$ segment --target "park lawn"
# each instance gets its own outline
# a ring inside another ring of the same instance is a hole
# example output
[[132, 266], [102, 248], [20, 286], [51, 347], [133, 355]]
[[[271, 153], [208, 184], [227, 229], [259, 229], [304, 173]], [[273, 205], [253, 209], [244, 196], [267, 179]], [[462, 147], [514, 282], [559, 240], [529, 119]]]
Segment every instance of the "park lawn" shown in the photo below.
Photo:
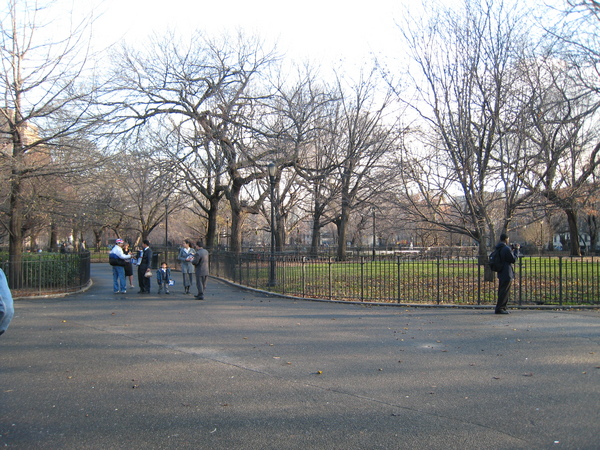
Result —
[[[319, 261], [315, 262], [277, 261], [277, 285], [268, 289], [275, 292], [304, 297], [340, 300], [411, 303], [466, 304], [493, 304], [496, 300], [496, 281], [484, 281], [484, 267], [474, 259], [396, 260], [375, 260], [363, 259], [359, 261]], [[536, 305], [546, 304], [557, 305], [599, 304], [600, 300], [599, 262], [595, 259], [524, 257], [516, 267], [516, 278], [513, 287], [513, 302]], [[269, 263], [265, 262], [255, 267], [253, 276], [256, 287], [263, 288], [268, 285]]]

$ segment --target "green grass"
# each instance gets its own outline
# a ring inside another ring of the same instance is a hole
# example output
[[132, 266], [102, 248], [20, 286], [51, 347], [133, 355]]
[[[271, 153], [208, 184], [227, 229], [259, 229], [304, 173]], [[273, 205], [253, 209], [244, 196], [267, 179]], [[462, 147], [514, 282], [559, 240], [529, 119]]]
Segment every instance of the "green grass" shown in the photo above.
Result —
[[[322, 261], [303, 262], [291, 260], [277, 261], [277, 285], [269, 288], [269, 261], [246, 261], [241, 272], [237, 270], [236, 280], [254, 287], [297, 296], [362, 301], [414, 303], [491, 304], [496, 302], [496, 288], [495, 273], [492, 281], [484, 281], [484, 267], [477, 264], [476, 259], [402, 260], [392, 259], [372, 261], [368, 259], [348, 262]], [[516, 278], [511, 295], [514, 303], [537, 305], [545, 304], [556, 305], [595, 305], [600, 304], [600, 260], [588, 258], [557, 258], [523, 257], [516, 268]]]
[[[69, 254], [43, 253], [24, 253], [21, 265], [21, 270], [18, 287], [11, 286], [11, 290], [15, 291], [12, 295], [26, 295], [29, 291], [46, 292], [63, 291], [80, 285], [81, 255], [75, 253]], [[0, 264], [5, 273], [9, 272], [8, 254], [3, 252], [0, 256]]]

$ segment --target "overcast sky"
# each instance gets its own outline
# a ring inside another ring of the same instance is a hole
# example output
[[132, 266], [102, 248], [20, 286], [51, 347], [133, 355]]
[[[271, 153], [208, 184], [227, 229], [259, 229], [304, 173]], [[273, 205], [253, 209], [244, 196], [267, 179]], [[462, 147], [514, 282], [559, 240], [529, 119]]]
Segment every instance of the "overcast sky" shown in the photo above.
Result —
[[241, 29], [264, 38], [267, 42], [277, 41], [279, 51], [294, 59], [308, 59], [327, 64], [342, 59], [348, 64], [356, 64], [371, 59], [371, 54], [389, 54], [397, 48], [398, 32], [395, 22], [402, 10], [402, 4], [409, 0], [372, 0], [368, 2], [352, 2], [337, 0], [305, 0], [301, 1], [257, 0], [105, 0], [100, 7], [106, 11], [98, 25], [98, 31], [107, 39], [116, 40], [122, 37], [129, 41], [140, 39], [153, 31], [160, 31], [169, 28], [185, 31], [192, 29], [204, 30], [212, 35], [227, 31]]

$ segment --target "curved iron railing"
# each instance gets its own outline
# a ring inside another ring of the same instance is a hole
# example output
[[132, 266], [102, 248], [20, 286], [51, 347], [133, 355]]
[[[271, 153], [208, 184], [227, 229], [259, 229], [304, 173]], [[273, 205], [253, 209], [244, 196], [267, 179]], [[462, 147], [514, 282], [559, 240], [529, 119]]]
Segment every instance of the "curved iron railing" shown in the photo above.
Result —
[[[211, 274], [252, 288], [299, 297], [368, 302], [413, 304], [491, 305], [496, 303], [497, 282], [494, 274], [493, 281], [484, 281], [485, 267], [474, 257], [420, 257], [416, 255], [378, 255], [374, 257], [355, 256], [341, 262], [331, 257], [313, 257], [298, 255], [276, 255], [274, 260], [266, 253], [255, 253], [251, 252], [239, 254], [218, 252], [211, 255]], [[547, 257], [525, 256], [519, 259], [515, 269], [516, 275], [511, 294], [511, 305], [540, 305], [569, 306], [600, 305], [600, 259], [592, 257]], [[270, 280], [271, 265], [275, 265], [275, 280]]]
[[86, 287], [90, 281], [90, 252], [82, 252], [78, 253], [25, 253], [17, 271], [5, 255], [0, 262], [0, 266], [7, 276], [13, 297], [18, 298], [36, 296], [53, 295], [74, 292]]

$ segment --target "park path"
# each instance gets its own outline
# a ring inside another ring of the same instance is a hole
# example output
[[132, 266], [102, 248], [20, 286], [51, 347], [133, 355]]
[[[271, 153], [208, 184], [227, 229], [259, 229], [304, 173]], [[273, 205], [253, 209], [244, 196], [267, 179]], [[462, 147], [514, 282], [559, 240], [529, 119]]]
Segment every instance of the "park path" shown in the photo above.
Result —
[[507, 316], [496, 316], [489, 310], [387, 307], [294, 300], [243, 290], [211, 278], [204, 302], [182, 294], [179, 278], [170, 295], [112, 294], [110, 267], [105, 263], [92, 265], [93, 286], [88, 291], [63, 298], [16, 301], [16, 318], [0, 340], [0, 445], [10, 448], [65, 449], [493, 449], [543, 448], [598, 449], [600, 432], [600, 313], [596, 311], [515, 311]]

